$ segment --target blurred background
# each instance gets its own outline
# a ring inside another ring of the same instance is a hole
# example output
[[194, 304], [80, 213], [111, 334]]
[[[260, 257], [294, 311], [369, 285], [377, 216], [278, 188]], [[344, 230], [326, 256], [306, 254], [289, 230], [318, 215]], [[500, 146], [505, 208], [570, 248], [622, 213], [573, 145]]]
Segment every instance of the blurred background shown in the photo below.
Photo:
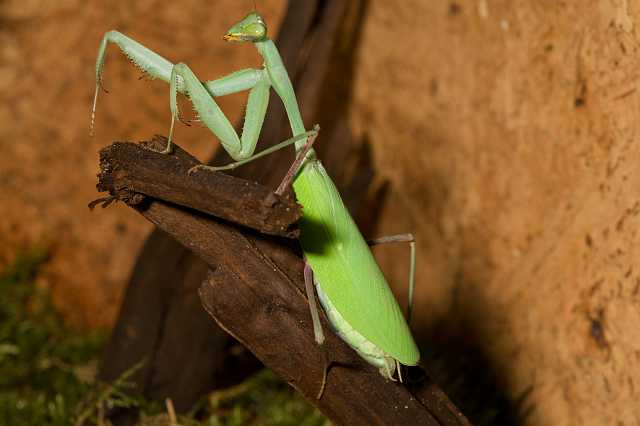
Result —
[[[414, 232], [419, 245], [414, 327], [420, 340], [439, 347], [446, 358], [472, 353], [478, 362], [465, 380], [486, 376], [507, 405], [520, 407], [519, 423], [534, 425], [573, 425], [634, 424], [640, 421], [640, 291], [639, 242], [640, 184], [638, 132], [638, 35], [635, 24], [640, 22], [640, 3], [630, 0], [546, 1], [454, 0], [386, 2], [370, 0], [359, 11], [362, 27], [355, 47], [347, 53], [353, 64], [345, 113], [351, 134], [367, 143], [377, 183], [386, 187], [375, 216], [375, 235]], [[203, 81], [262, 63], [251, 45], [223, 43], [220, 36], [253, 6], [253, 1], [235, 0], [166, 2], [155, 0], [92, 2], [3, 0], [0, 7], [0, 271], [14, 271], [16, 262], [35, 250], [47, 255], [33, 279], [37, 288], [47, 292], [65, 324], [78, 333], [108, 332], [115, 323], [132, 268], [152, 226], [122, 204], [90, 213], [86, 204], [99, 196], [95, 189], [99, 149], [116, 140], [143, 140], [169, 131], [168, 86], [145, 78], [111, 45], [103, 77], [107, 91], [98, 101], [95, 137], [89, 138], [90, 109], [95, 85], [94, 66], [99, 41], [106, 30], [118, 29], [174, 62], [186, 62]], [[377, 247], [375, 252], [399, 299], [406, 299], [407, 247]], [[176, 141], [200, 159], [210, 158], [218, 143], [205, 128], [178, 126]], [[260, 0], [255, 3], [275, 36], [286, 11], [286, 0]], [[233, 123], [241, 119], [246, 94], [221, 97], [219, 103]]]

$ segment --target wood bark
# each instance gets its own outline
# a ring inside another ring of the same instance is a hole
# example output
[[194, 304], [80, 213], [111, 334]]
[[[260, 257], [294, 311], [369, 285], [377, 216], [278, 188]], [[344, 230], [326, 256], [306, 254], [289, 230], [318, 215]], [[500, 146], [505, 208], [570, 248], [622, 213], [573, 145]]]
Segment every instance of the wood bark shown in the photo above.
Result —
[[188, 170], [201, 163], [176, 145], [171, 156], [158, 152], [166, 147], [166, 138], [157, 136], [143, 146], [130, 143], [114, 143], [100, 152], [101, 170], [97, 187], [99, 191], [109, 191], [110, 195], [131, 205], [142, 203], [146, 196], [160, 199], [209, 214], [258, 231], [264, 234], [293, 238], [299, 235], [296, 223], [302, 214], [300, 207], [290, 195], [278, 195], [262, 185], [222, 173], [199, 172], [189, 175]]

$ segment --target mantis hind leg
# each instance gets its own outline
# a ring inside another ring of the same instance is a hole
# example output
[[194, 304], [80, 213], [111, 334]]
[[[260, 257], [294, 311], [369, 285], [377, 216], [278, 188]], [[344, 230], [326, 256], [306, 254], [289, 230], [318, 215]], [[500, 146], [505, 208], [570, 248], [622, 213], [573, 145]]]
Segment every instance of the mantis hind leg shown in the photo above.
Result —
[[402, 242], [406, 242], [410, 244], [410, 251], [409, 284], [409, 288], [407, 312], [407, 323], [410, 324], [412, 315], [415, 283], [416, 257], [416, 243], [413, 234], [409, 233], [382, 237], [369, 240], [367, 242], [370, 246], [381, 244]]
[[[413, 299], [415, 284], [416, 252], [416, 244], [413, 234], [408, 233], [382, 237], [366, 241], [371, 246], [379, 244], [402, 242], [409, 242], [411, 251], [410, 256], [409, 285], [409, 290], [407, 312], [407, 323], [410, 324], [413, 307]], [[401, 383], [403, 383], [403, 379], [401, 371], [402, 365], [396, 360], [394, 360], [398, 374], [398, 378]]]

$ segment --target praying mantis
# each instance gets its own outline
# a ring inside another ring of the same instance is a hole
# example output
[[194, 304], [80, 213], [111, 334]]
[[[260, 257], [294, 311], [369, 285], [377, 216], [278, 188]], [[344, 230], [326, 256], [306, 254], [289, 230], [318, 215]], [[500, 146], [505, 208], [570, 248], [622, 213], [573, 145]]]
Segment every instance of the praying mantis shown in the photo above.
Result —
[[[402, 382], [401, 365], [414, 366], [419, 362], [420, 354], [409, 328], [415, 278], [415, 242], [410, 234], [381, 238], [372, 243], [407, 241], [411, 247], [409, 290], [409, 305], [406, 320], [369, 247], [346, 208], [335, 186], [311, 146], [319, 130], [318, 126], [308, 131], [304, 126], [293, 87], [276, 46], [268, 36], [266, 23], [258, 13], [253, 11], [231, 27], [223, 38], [227, 41], [252, 43], [265, 62], [261, 69], [244, 69], [215, 80], [201, 82], [185, 63], [174, 64], [136, 41], [117, 31], [108, 31], [101, 40], [96, 63], [96, 87], [91, 116], [91, 129], [93, 127], [98, 96], [102, 83], [102, 75], [107, 45], [113, 42], [139, 68], [151, 77], [169, 83], [171, 122], [168, 141], [164, 153], [171, 153], [175, 122], [180, 119], [177, 103], [177, 92], [186, 95], [205, 126], [211, 130], [235, 162], [223, 167], [195, 166], [189, 173], [204, 169], [211, 170], [229, 169], [286, 146], [294, 144], [299, 165], [292, 176], [292, 185], [297, 198], [303, 207], [303, 216], [300, 222], [300, 240], [305, 260], [304, 276], [315, 340], [318, 345], [323, 345], [324, 336], [314, 295], [314, 289], [334, 331], [367, 362], [377, 367], [385, 378], [394, 380], [395, 371]], [[285, 106], [293, 137], [258, 154], [254, 153], [267, 108], [270, 88], [274, 89]], [[239, 136], [216, 102], [215, 97], [249, 90], [243, 130]], [[326, 380], [327, 370], [325, 366], [322, 389]]]

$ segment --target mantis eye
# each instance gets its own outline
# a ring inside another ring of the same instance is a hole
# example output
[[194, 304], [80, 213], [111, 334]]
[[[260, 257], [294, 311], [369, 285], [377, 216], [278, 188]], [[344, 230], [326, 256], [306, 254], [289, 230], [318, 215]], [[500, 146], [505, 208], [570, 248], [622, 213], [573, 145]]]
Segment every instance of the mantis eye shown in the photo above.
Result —
[[223, 38], [228, 41], [244, 41], [257, 42], [265, 40], [267, 37], [267, 27], [265, 22], [262, 17], [255, 12], [251, 12], [239, 22], [230, 28], [226, 35]]
[[246, 37], [250, 39], [258, 40], [262, 39], [266, 37], [267, 30], [265, 25], [261, 23], [253, 23], [244, 28], [244, 32]]

